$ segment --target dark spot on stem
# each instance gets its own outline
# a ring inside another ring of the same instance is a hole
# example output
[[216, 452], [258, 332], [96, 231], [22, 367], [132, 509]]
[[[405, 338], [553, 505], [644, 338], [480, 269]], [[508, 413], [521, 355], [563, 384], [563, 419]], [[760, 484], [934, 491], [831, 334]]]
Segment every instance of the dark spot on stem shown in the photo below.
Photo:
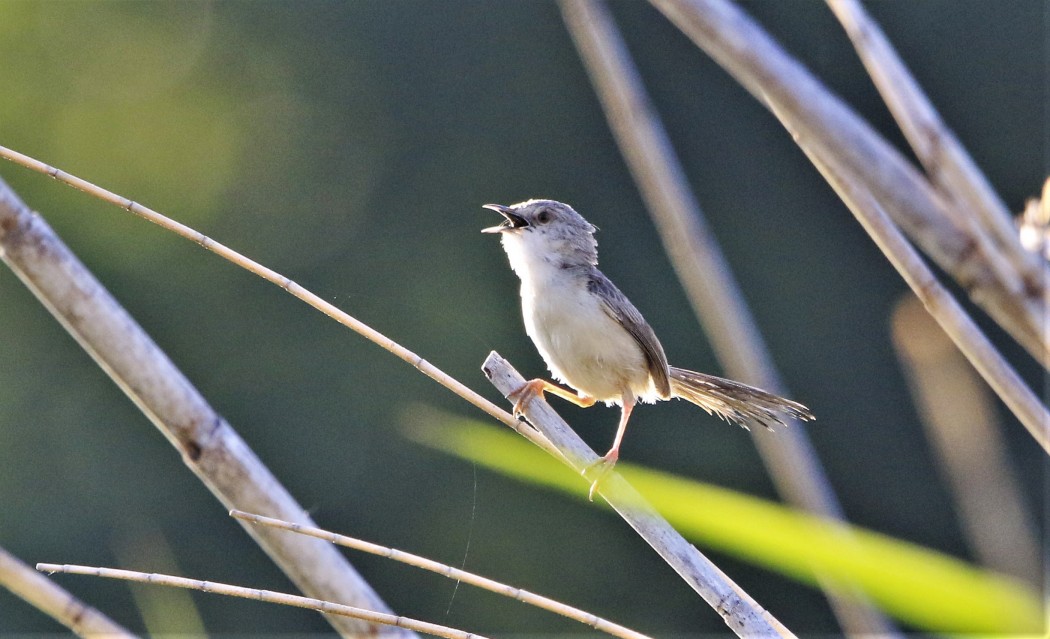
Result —
[[197, 462], [201, 456], [202, 450], [199, 444], [191, 440], [184, 443], [184, 451], [187, 458], [193, 462]]
[[1022, 278], [1024, 294], [1030, 298], [1038, 299], [1043, 297], [1044, 291], [1044, 284], [1041, 278], [1031, 274], [1027, 274]]

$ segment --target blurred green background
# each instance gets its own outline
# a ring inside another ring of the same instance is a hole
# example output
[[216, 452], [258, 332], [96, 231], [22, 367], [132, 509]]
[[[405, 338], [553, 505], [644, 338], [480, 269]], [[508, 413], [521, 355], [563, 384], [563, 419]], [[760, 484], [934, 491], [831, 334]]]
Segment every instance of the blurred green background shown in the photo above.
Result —
[[[530, 376], [545, 370], [521, 326], [515, 279], [496, 240], [477, 232], [496, 218], [480, 204], [546, 197], [568, 201], [598, 227], [602, 267], [648, 317], [676, 366], [720, 372], [664, 255], [553, 2], [380, 0], [339, 2], [0, 2], [0, 142], [181, 220], [302, 284], [496, 400], [478, 367], [493, 348]], [[419, 402], [476, 417], [480, 413], [405, 364], [273, 287], [172, 234], [37, 174], [3, 162], [0, 175], [55, 228], [324, 527], [465, 567], [571, 603], [649, 633], [681, 636], [726, 630], [720, 619], [616, 517], [427, 450], [402, 436], [404, 411]], [[820, 417], [808, 430], [851, 522], [972, 560], [889, 341], [889, 312], [906, 287], [775, 120], [648, 4], [634, 0], [611, 4], [703, 207], [792, 392]], [[177, 454], [7, 269], [0, 278], [0, 544], [24, 560], [169, 570], [157, 548], [166, 543], [181, 575], [281, 590], [291, 587], [181, 462]], [[1040, 0], [872, 2], [869, 9], [1012, 210], [1037, 193], [1047, 172], [1046, 86], [1047, 8]], [[775, 494], [748, 435], [682, 402], [638, 410], [624, 445], [624, 458], [760, 496]], [[351, 560], [397, 612], [482, 633], [519, 636], [586, 632], [569, 622], [463, 586], [375, 558], [352, 555]], [[902, 140], [837, 23], [822, 2], [766, 1], [742, 5], [832, 88], [898, 145]], [[837, 627], [821, 593], [714, 552], [713, 559], [795, 633], [832, 633]], [[206, 628], [214, 634], [317, 634], [331, 631], [316, 613], [202, 595], [195, 597]], [[1036, 519], [1043, 521], [1043, 456], [1026, 431], [1001, 409], [1011, 456]], [[143, 625], [127, 585], [60, 576], [59, 582], [136, 631]], [[59, 625], [0, 589], [0, 634], [61, 632]], [[619, 411], [555, 406], [597, 450], [609, 446]], [[1000, 331], [983, 323], [1034, 386], [1043, 388], [1039, 370]]]

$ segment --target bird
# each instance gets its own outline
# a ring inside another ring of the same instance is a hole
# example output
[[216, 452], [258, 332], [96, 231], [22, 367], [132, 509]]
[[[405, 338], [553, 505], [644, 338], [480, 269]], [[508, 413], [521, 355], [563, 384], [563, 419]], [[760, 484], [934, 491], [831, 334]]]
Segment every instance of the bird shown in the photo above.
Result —
[[498, 234], [514, 273], [518, 276], [525, 329], [554, 378], [573, 389], [566, 389], [542, 378], [531, 379], [507, 397], [515, 402], [513, 413], [519, 417], [530, 402], [548, 392], [586, 409], [598, 402], [621, 406], [621, 415], [611, 449], [591, 466], [601, 467], [588, 493], [592, 501], [601, 481], [617, 462], [626, 427], [635, 405], [676, 398], [685, 399], [712, 414], [748, 429], [753, 426], [772, 429], [793, 419], [809, 421], [815, 418], [806, 406], [743, 383], [669, 365], [663, 347], [643, 315], [598, 267], [596, 228], [568, 204], [548, 199], [532, 199], [509, 206], [488, 203], [482, 207], [499, 213], [505, 218], [499, 225], [483, 229], [483, 233]]

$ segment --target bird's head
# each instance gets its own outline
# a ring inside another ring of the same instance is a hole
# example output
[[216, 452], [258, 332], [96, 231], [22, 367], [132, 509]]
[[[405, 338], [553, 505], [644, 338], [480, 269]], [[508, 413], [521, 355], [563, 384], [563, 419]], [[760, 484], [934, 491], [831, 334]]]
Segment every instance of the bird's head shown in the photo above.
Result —
[[484, 233], [498, 233], [515, 271], [521, 274], [520, 267], [537, 261], [563, 268], [597, 264], [597, 243], [593, 235], [597, 229], [567, 204], [552, 200], [534, 199], [509, 206], [488, 203], [483, 207], [500, 213], [505, 219], [500, 225], [483, 229]]

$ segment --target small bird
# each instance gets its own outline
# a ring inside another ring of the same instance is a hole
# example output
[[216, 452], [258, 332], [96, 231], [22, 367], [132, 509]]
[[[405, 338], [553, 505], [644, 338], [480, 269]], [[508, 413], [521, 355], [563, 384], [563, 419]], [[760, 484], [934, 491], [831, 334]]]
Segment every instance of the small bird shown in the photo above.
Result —
[[598, 268], [597, 243], [593, 235], [597, 229], [567, 204], [551, 200], [533, 199], [510, 206], [487, 204], [483, 207], [500, 213], [505, 219], [500, 225], [484, 229], [483, 233], [498, 233], [513, 270], [521, 281], [520, 291], [525, 328], [555, 379], [573, 387], [575, 393], [543, 379], [532, 379], [509, 396], [515, 400], [514, 415], [519, 415], [530, 401], [548, 391], [581, 407], [590, 407], [598, 401], [623, 407], [612, 448], [596, 464], [602, 467], [590, 490], [591, 499], [601, 480], [616, 463], [627, 423], [635, 404], [681, 397], [711, 413], [747, 428], [753, 425], [772, 429], [775, 424], [785, 425], [784, 418], [815, 419], [805, 406], [739, 382], [669, 366], [663, 349], [652, 328], [625, 295]]

